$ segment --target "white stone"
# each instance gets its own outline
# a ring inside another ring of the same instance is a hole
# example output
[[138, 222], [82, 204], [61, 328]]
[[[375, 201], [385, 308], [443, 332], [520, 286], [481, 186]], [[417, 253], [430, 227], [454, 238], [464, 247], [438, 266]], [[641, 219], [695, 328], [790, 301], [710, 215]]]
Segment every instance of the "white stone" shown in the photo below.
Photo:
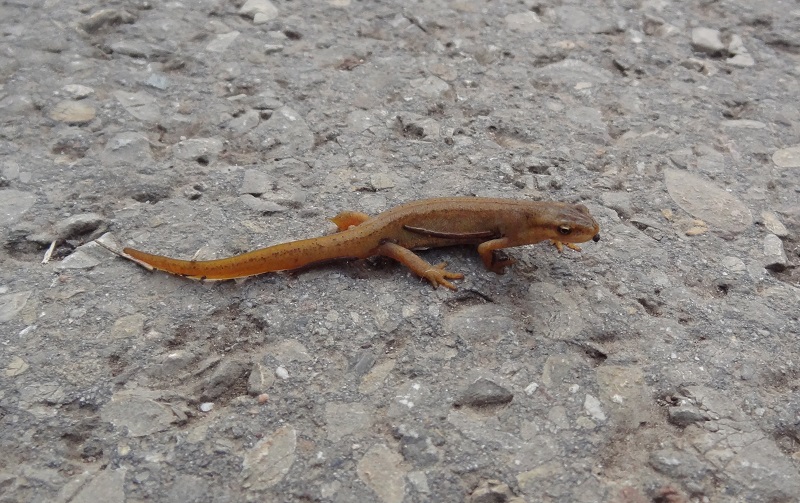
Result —
[[785, 148], [778, 150], [773, 154], [772, 159], [776, 166], [783, 168], [796, 168], [800, 167], [800, 145], [797, 145]]
[[585, 396], [584, 407], [585, 410], [594, 420], [602, 422], [606, 420], [606, 416], [602, 408], [599, 400], [595, 397], [588, 394]]
[[277, 8], [268, 0], [249, 0], [239, 9], [239, 14], [253, 18], [256, 24], [264, 23], [277, 17], [279, 12]]

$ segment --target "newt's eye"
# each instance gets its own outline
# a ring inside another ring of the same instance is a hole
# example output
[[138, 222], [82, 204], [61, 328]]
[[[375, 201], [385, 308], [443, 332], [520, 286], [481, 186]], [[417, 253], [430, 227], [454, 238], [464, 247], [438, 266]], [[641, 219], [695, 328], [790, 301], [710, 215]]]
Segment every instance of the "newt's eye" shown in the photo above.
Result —
[[572, 230], [570, 226], [564, 225], [560, 225], [558, 228], [559, 233], [563, 235], [568, 235], [570, 234]]

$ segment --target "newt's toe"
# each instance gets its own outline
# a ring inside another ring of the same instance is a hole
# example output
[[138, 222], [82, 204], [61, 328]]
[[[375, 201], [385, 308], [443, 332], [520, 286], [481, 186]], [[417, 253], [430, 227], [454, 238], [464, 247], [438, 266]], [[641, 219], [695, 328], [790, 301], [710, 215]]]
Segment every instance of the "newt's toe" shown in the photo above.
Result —
[[457, 290], [457, 288], [454, 284], [446, 280], [451, 279], [461, 279], [465, 276], [460, 273], [451, 272], [444, 269], [446, 263], [442, 262], [425, 271], [423, 275], [432, 285], [435, 289], [440, 285], [444, 286], [452, 290]]
[[562, 242], [555, 240], [551, 240], [551, 243], [557, 248], [559, 252], [563, 252], [563, 248], [566, 246], [568, 248], [579, 252], [582, 250], [579, 246], [574, 243]]

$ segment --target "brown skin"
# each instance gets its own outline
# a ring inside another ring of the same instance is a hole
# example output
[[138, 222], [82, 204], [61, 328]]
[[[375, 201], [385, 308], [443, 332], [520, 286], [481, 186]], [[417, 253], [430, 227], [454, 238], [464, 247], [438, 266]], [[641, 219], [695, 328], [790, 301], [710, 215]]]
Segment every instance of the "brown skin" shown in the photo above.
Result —
[[440, 285], [456, 290], [450, 279], [461, 279], [464, 275], [444, 270], [445, 263], [432, 265], [410, 250], [466, 244], [478, 244], [478, 251], [486, 268], [498, 274], [503, 274], [506, 267], [514, 263], [500, 249], [550, 240], [561, 251], [563, 246], [579, 251], [575, 243], [599, 240], [599, 226], [585, 206], [554, 202], [538, 202], [508, 199], [453, 197], [421, 200], [401, 205], [373, 217], [357, 212], [344, 212], [331, 219], [337, 225], [339, 233], [276, 245], [228, 258], [208, 261], [188, 261], [153, 255], [129, 248], [122, 250], [125, 255], [144, 266], [195, 279], [220, 280], [247, 277], [264, 273], [295, 269], [336, 259], [356, 258], [361, 259], [376, 255], [387, 256], [402, 263], [416, 274], [430, 281], [434, 288]]

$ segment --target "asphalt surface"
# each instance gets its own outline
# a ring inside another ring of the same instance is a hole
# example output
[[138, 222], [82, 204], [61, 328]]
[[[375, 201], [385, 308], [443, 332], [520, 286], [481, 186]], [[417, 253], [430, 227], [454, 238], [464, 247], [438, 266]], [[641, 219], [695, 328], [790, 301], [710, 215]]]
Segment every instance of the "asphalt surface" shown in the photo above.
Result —
[[[800, 244], [800, 3], [772, 1], [429, 1], [425, 2], [309, 1], [47, 1], [0, 3], [0, 501], [129, 502], [319, 501], [324, 502], [647, 502], [800, 502]], [[601, 226], [602, 240], [560, 253], [546, 243], [507, 250], [518, 262], [502, 277], [485, 270], [472, 246], [422, 251], [425, 259], [466, 275], [455, 292], [430, 286], [390, 259], [339, 262], [294, 273], [269, 274], [239, 282], [198, 282], [146, 270], [110, 252], [123, 245], [181, 258], [216, 258], [334, 231], [327, 219], [346, 209], [375, 214], [404, 202], [436, 196], [489, 196], [586, 204]]]

